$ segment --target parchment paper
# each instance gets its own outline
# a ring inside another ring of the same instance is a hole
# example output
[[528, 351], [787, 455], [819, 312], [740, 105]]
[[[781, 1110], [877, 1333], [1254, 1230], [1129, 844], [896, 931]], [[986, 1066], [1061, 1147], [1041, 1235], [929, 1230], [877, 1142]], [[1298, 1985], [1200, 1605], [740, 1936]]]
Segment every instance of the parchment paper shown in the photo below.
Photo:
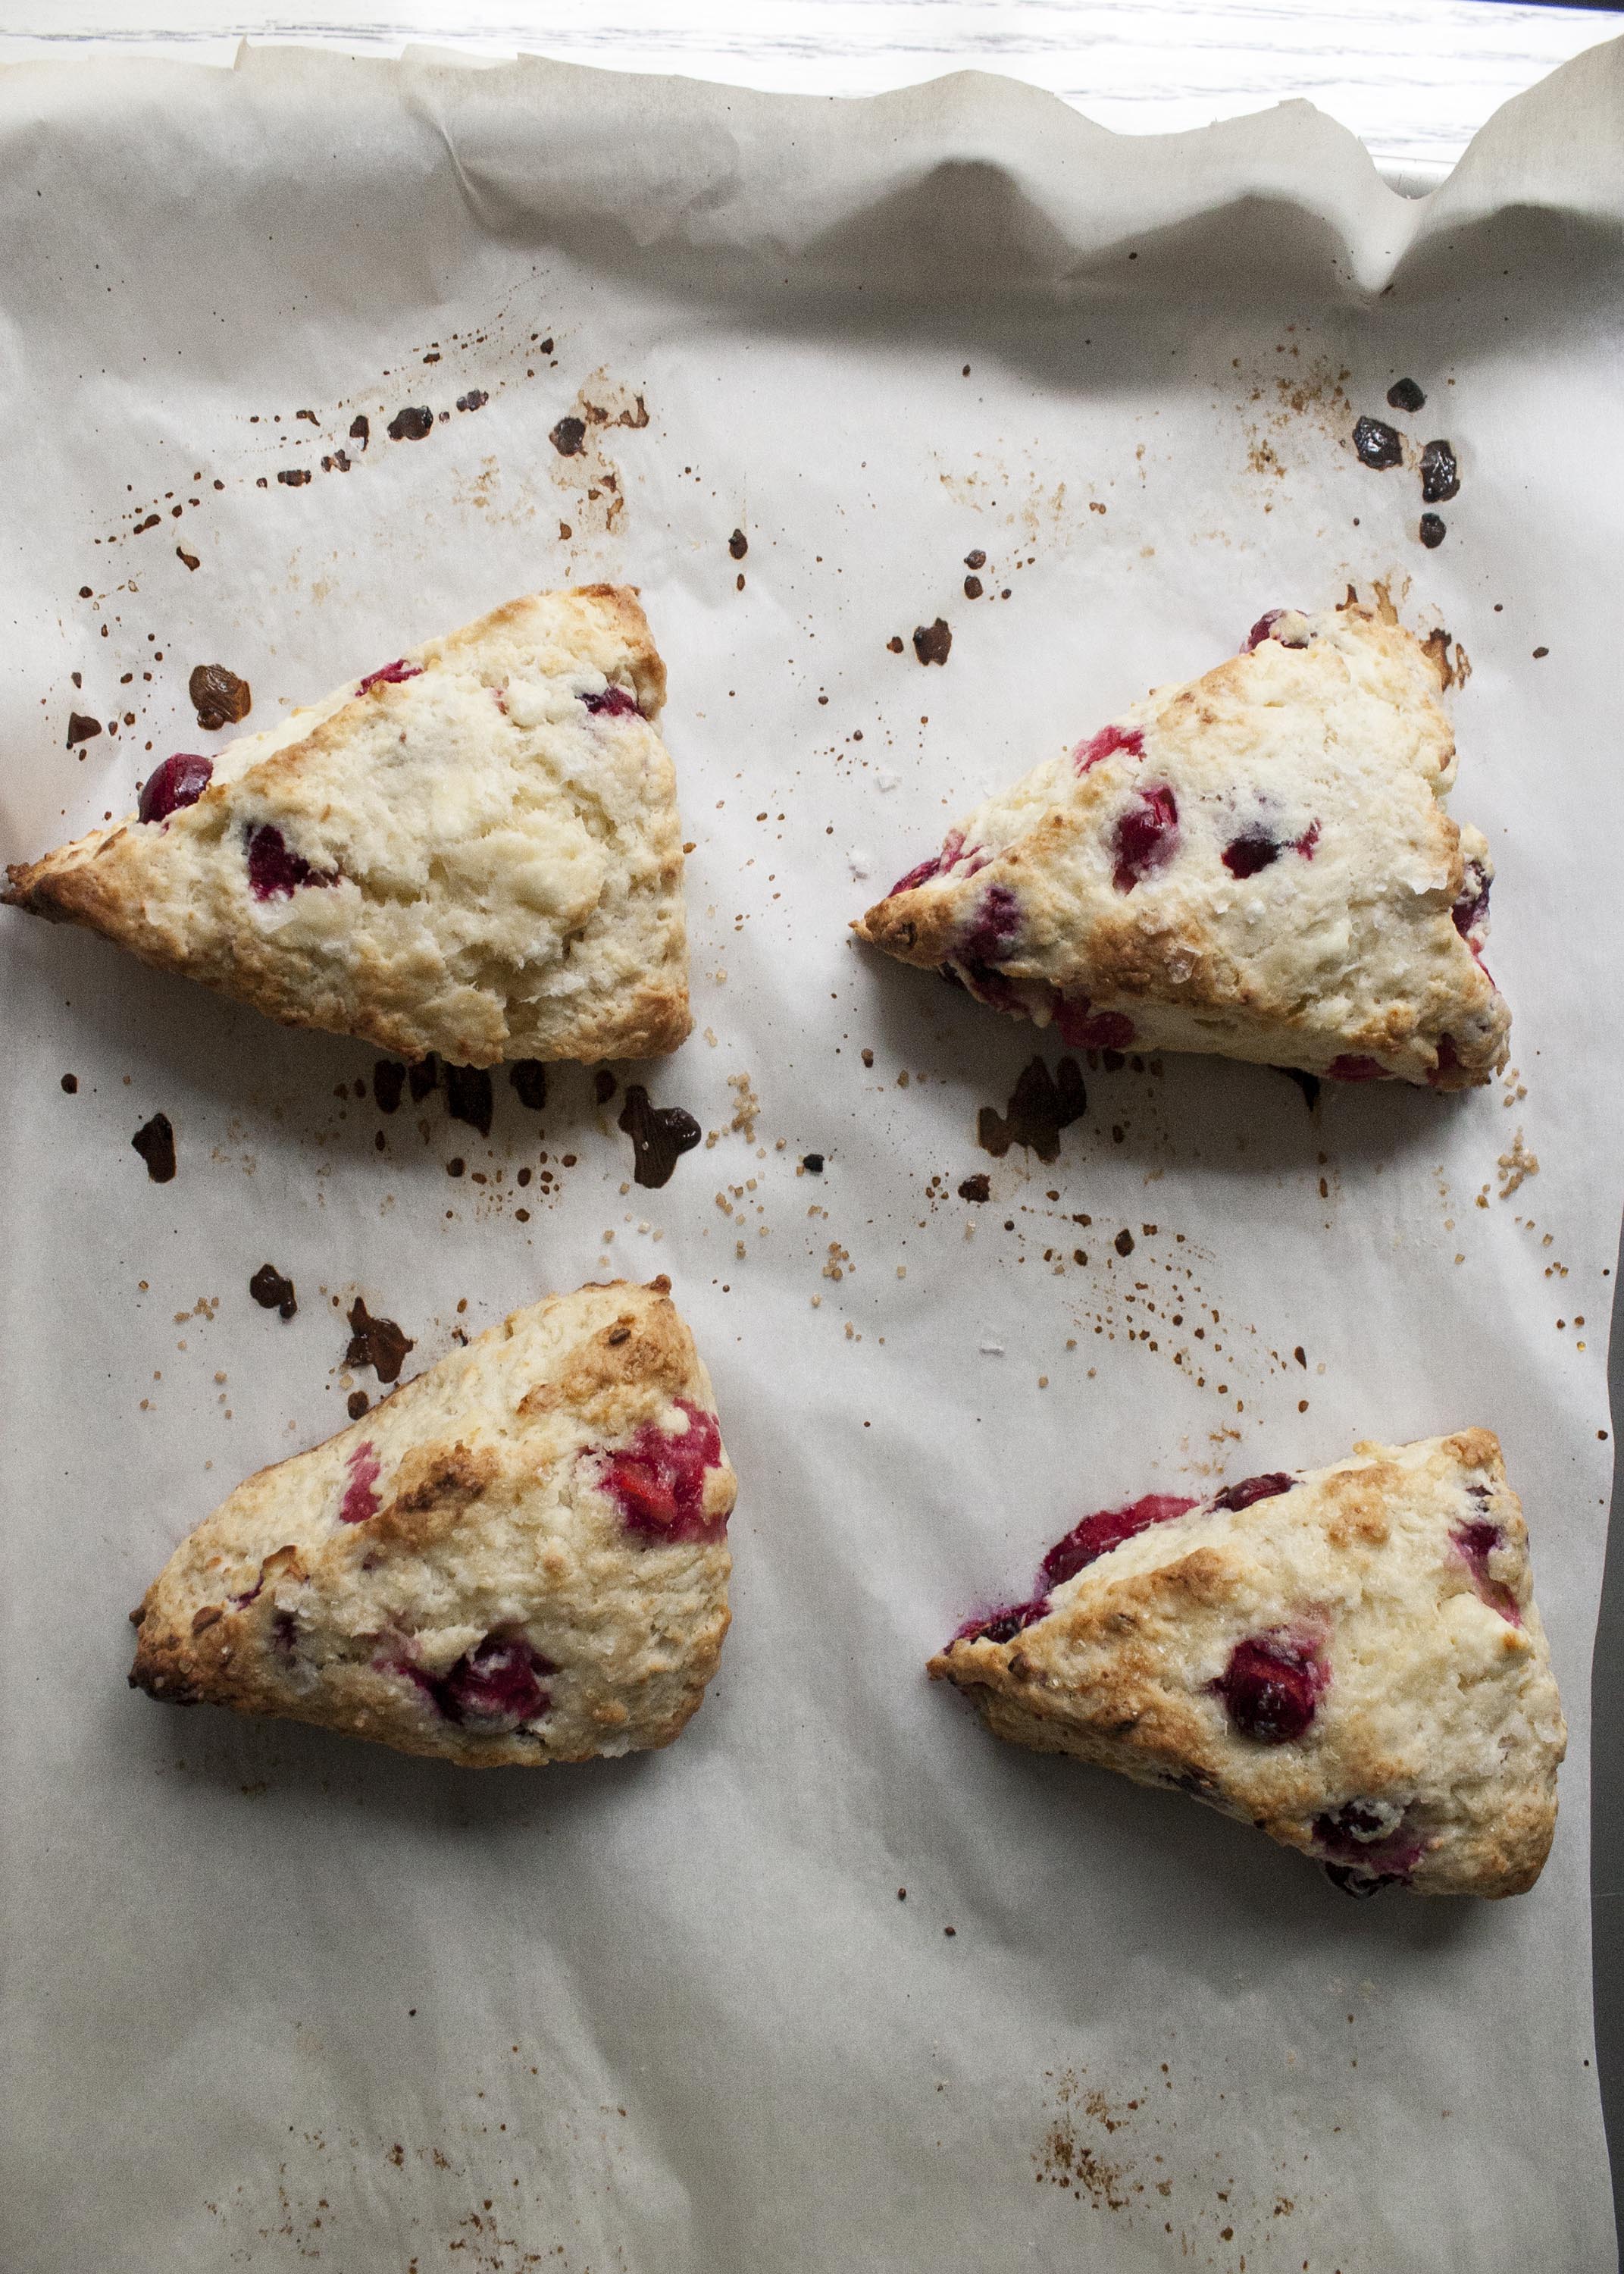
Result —
[[[1430, 202], [1395, 198], [1349, 134], [1301, 105], [1181, 138], [1121, 141], [1012, 83], [968, 78], [851, 105], [568, 71], [251, 53], [233, 74], [159, 65], [15, 68], [4, 74], [4, 847], [20, 858], [127, 807], [154, 753], [209, 747], [185, 700], [191, 667], [222, 661], [252, 685], [252, 727], [523, 590], [606, 576], [638, 583], [669, 668], [689, 866], [697, 1033], [650, 1082], [718, 1135], [649, 1193], [587, 1070], [563, 1069], [539, 1118], [502, 1085], [488, 1143], [434, 1101], [382, 1116], [365, 1048], [278, 1029], [87, 939], [7, 915], [5, 1875], [11, 2151], [5, 2262], [21, 2274], [235, 2268], [748, 2274], [769, 2268], [1600, 2269], [1613, 2254], [1590, 2025], [1586, 1691], [1611, 1471], [1604, 1344], [1620, 1215], [1616, 706], [1624, 49], [1608, 48], [1507, 109]], [[1500, 869], [1491, 960], [1516, 1014], [1507, 1081], [1460, 1100], [1381, 1087], [1305, 1100], [1277, 1073], [1185, 1058], [1086, 1069], [1090, 1103], [1053, 1162], [977, 1150], [977, 1108], [1004, 1102], [1035, 1035], [851, 945], [846, 924], [974, 800], [1145, 690], [1217, 661], [1267, 606], [1327, 604], [1355, 582], [1465, 651], [1455, 811], [1486, 829]], [[178, 1538], [244, 1474], [342, 1425], [345, 1307], [357, 1291], [416, 1339], [409, 1371], [549, 1287], [665, 1269], [710, 1361], [741, 1486], [732, 1638], [703, 1712], [672, 1752], [580, 1770], [477, 1774], [129, 1693], [127, 1610]], [[1511, 1903], [1348, 1902], [1302, 1861], [1189, 1803], [995, 1743], [921, 1665], [970, 1608], [1020, 1589], [1046, 1544], [1090, 1507], [1477, 1422], [1497, 1428], [1525, 1507], [1572, 1734], [1555, 1853], [1536, 1892]], [[1416, 471], [1364, 471], [1347, 436], [1403, 374], [1430, 396], [1406, 433], [1453, 440], [1463, 477], [1441, 548], [1420, 548]], [[174, 1123], [179, 1174], [153, 1184], [129, 1140], [157, 1110]], [[297, 1284], [289, 1324], [248, 1297], [266, 1261]], [[910, 634], [944, 617], [948, 663], [921, 666]], [[407, 406], [436, 414], [422, 440], [388, 437]]]

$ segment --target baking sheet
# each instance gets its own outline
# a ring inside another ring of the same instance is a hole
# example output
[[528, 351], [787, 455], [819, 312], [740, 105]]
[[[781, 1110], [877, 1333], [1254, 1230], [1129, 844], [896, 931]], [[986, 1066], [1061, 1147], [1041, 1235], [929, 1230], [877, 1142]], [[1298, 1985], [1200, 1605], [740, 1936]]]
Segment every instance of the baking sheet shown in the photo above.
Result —
[[[927, 2266], [1597, 2269], [1614, 2248], [1590, 2035], [1586, 1810], [1589, 1667], [1611, 1474], [1604, 1344], [1620, 1218], [1613, 607], [1624, 471], [1616, 418], [1624, 49], [1588, 55], [1498, 117], [1432, 200], [1396, 200], [1350, 136], [1303, 105], [1183, 137], [1121, 141], [1013, 84], [971, 78], [845, 105], [565, 70], [251, 52], [230, 75], [172, 66], [16, 67], [0, 77], [4, 284], [4, 845], [18, 858], [125, 809], [153, 751], [207, 747], [185, 700], [192, 665], [223, 661], [253, 687], [252, 727], [521, 590], [605, 576], [637, 582], [672, 674], [665, 727], [683, 785], [697, 1032], [650, 1085], [715, 1133], [650, 1193], [588, 1071], [560, 1069], [539, 1118], [502, 1087], [489, 1142], [429, 1104], [382, 1117], [362, 1047], [279, 1030], [81, 937], [8, 915], [6, 1879], [11, 2158], [6, 2262], [19, 2269], [688, 2270]], [[1462, 816], [1485, 829], [1500, 870], [1491, 961], [1516, 1015], [1507, 1081], [1471, 1097], [1327, 1090], [1316, 1111], [1277, 1073], [1186, 1059], [1086, 1068], [1090, 1104], [1052, 1162], [977, 1149], [977, 1109], [1004, 1103], [1037, 1038], [850, 943], [846, 923], [981, 794], [1145, 690], [1216, 661], [1267, 606], [1326, 603], [1352, 582], [1452, 637]], [[341, 1425], [349, 1301], [401, 1321], [419, 1365], [546, 1288], [665, 1269], [711, 1367], [741, 1489], [732, 1637], [703, 1712], [672, 1752], [540, 1776], [469, 1773], [128, 1693], [126, 1611], [173, 1545], [244, 1473]], [[1498, 1429], [1521, 1492], [1572, 1734], [1555, 1853], [1537, 1891], [1510, 1904], [1349, 1903], [1297, 1859], [1178, 1799], [999, 1746], [921, 1668], [968, 1608], [1019, 1589], [1046, 1544], [1091, 1506], [1480, 1421]], [[1443, 547], [1421, 550], [1416, 476], [1358, 468], [1346, 435], [1408, 373], [1462, 466]], [[151, 1184], [129, 1138], [157, 1110], [175, 1126], [178, 1175]], [[287, 1325], [247, 1295], [267, 1260], [299, 1289]], [[948, 662], [921, 666], [910, 634], [944, 617]]]

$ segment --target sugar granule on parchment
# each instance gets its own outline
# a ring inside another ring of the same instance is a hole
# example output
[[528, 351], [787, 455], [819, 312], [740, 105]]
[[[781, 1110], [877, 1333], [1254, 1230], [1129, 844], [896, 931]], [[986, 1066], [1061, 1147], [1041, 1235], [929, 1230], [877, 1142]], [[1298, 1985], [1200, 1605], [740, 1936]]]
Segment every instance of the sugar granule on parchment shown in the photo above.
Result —
[[761, 1109], [761, 1102], [753, 1089], [749, 1073], [744, 1072], [728, 1078], [730, 1086], [738, 1095], [734, 1111], [725, 1130], [710, 1130], [705, 1141], [707, 1149], [714, 1147], [725, 1133], [741, 1133], [748, 1143], [755, 1141], [757, 1118]]
[[1538, 1156], [1526, 1148], [1522, 1129], [1518, 1127], [1509, 1149], [1499, 1156], [1498, 1167], [1500, 1173], [1500, 1197], [1503, 1200], [1508, 1198], [1519, 1189], [1528, 1178], [1538, 1172], [1539, 1165]]

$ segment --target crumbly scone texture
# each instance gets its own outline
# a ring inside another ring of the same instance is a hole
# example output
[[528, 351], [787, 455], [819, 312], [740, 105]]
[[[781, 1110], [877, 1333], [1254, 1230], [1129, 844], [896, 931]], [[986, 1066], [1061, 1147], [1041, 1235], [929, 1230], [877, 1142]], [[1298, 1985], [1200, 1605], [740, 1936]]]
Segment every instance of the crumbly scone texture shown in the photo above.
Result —
[[1255, 645], [1190, 683], [1154, 691], [1071, 752], [1047, 762], [954, 828], [935, 865], [925, 862], [857, 923], [859, 936], [907, 962], [945, 968], [986, 1002], [1056, 1029], [1068, 1043], [1205, 1051], [1357, 1081], [1389, 1076], [1452, 1090], [1485, 1083], [1506, 1063], [1509, 1011], [1481, 961], [1492, 863], [1481, 832], [1452, 821], [1442, 802], [1456, 772], [1453, 734], [1440, 703], [1441, 638], [1422, 644], [1384, 610], [1350, 603], [1316, 614], [1281, 611]]
[[303, 1721], [468, 1766], [539, 1765], [665, 1745], [698, 1708], [728, 1627], [726, 1524], [737, 1486], [717, 1434], [686, 1522], [671, 1537], [630, 1528], [614, 1490], [615, 1461], [715, 1424], [710, 1382], [663, 1278], [645, 1287], [619, 1281], [543, 1299], [455, 1351], [327, 1442], [249, 1479], [181, 1544], [132, 1615], [139, 1632], [132, 1682], [158, 1698]]
[[[1566, 1730], [1543, 1626], [1532, 1597], [1526, 1527], [1493, 1434], [1477, 1428], [1395, 1448], [1373, 1444], [1236, 1512], [1203, 1506], [1138, 1532], [1058, 1586], [1034, 1622], [1005, 1641], [959, 1638], [929, 1663], [931, 1675], [959, 1685], [997, 1735], [1040, 1751], [1064, 1752], [1151, 1784], [1174, 1786], [1327, 1864], [1357, 1894], [1391, 1879], [1423, 1894], [1518, 1894], [1535, 1883], [1552, 1844]], [[1239, 1645], [1277, 1637], [1313, 1650], [1323, 1684], [1307, 1731], [1291, 1741], [1267, 1743], [1236, 1729], [1222, 1687]]]
[[[635, 591], [604, 584], [523, 597], [400, 659], [411, 675], [346, 686], [267, 732], [233, 741], [213, 756], [213, 779], [198, 801], [153, 824], [132, 816], [9, 873], [11, 904], [101, 932], [154, 966], [199, 980], [285, 1023], [361, 1037], [413, 1060], [436, 1051], [455, 1064], [485, 1066], [506, 1058], [641, 1058], [673, 1050], [689, 1031], [681, 840], [673, 764], [653, 724], [665, 698], [665, 671]], [[267, 828], [275, 831], [307, 880], [263, 895], [251, 884], [249, 842]]]

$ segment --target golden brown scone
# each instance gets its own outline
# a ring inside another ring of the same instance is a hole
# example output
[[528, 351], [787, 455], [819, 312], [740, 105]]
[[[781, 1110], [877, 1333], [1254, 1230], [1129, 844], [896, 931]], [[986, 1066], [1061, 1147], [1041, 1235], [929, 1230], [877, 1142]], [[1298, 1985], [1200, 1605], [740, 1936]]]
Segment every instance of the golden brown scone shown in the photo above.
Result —
[[673, 764], [653, 725], [665, 698], [665, 672], [634, 590], [601, 585], [530, 595], [345, 685], [271, 730], [234, 741], [207, 758], [177, 753], [147, 781], [139, 813], [9, 872], [11, 904], [101, 932], [156, 967], [197, 979], [285, 1023], [357, 1036], [413, 1060], [436, 1051], [454, 1064], [484, 1066], [506, 1058], [642, 1058], [673, 1050], [689, 1032], [681, 843]]
[[1259, 622], [1239, 655], [1188, 684], [1159, 690], [973, 813], [855, 925], [861, 937], [907, 962], [945, 968], [983, 1002], [1049, 1027], [1068, 1045], [1207, 1051], [1356, 1082], [1390, 1077], [1452, 1090], [1485, 1083], [1506, 1061], [1509, 1012], [1481, 961], [1492, 869], [1483, 835], [1450, 819], [1442, 802], [1456, 772], [1453, 735], [1440, 704], [1439, 641], [1424, 645], [1385, 614], [1350, 605], [1312, 614], [1278, 610]]
[[965, 1690], [996, 1735], [1181, 1789], [1318, 1860], [1347, 1893], [1367, 1895], [1394, 1883], [1423, 1894], [1518, 1894], [1534, 1885], [1552, 1842], [1566, 1731], [1545, 1634], [1532, 1593], [1525, 1524], [1492, 1433], [1477, 1428], [1395, 1448], [1366, 1443], [1328, 1469], [1250, 1478], [1201, 1502], [1160, 1495], [1084, 1519], [1044, 1560], [1034, 1600], [969, 1621], [929, 1669]]
[[726, 1525], [737, 1487], [718, 1431], [710, 1381], [662, 1277], [644, 1287], [620, 1281], [545, 1299], [450, 1354], [326, 1443], [252, 1477], [181, 1544], [133, 1615], [139, 1635], [132, 1682], [157, 1698], [304, 1721], [469, 1766], [540, 1765], [668, 1744], [699, 1706], [728, 1627]]

